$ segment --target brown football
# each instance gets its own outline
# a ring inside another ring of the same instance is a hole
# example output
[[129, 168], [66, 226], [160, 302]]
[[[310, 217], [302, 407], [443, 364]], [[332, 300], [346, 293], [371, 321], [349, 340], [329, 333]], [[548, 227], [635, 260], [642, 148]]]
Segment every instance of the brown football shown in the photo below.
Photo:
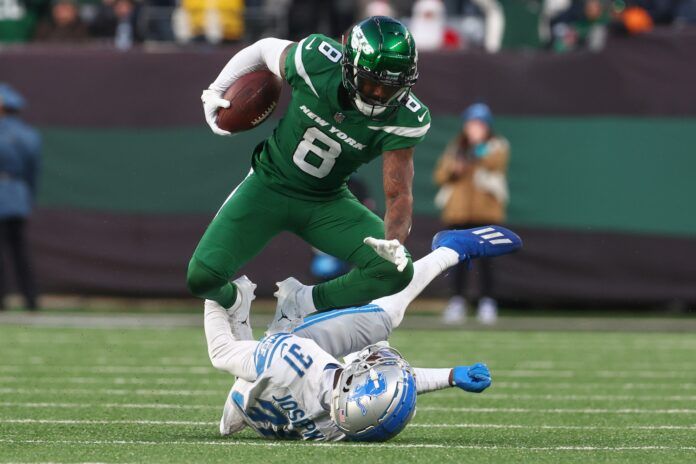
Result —
[[223, 97], [230, 102], [230, 108], [220, 108], [217, 117], [217, 126], [233, 133], [252, 129], [260, 124], [271, 115], [278, 103], [282, 86], [282, 80], [268, 70], [260, 70], [243, 75], [228, 88]]

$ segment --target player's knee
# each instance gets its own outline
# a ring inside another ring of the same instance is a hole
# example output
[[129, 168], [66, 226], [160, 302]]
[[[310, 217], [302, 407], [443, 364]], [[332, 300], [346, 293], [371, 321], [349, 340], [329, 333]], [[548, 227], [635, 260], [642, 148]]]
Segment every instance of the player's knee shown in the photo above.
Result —
[[187, 286], [189, 291], [195, 296], [202, 298], [206, 298], [210, 293], [226, 283], [226, 280], [220, 277], [206, 266], [199, 261], [195, 257], [190, 260], [187, 273]]
[[372, 274], [378, 279], [384, 295], [391, 295], [399, 292], [405, 288], [410, 283], [413, 276], [413, 265], [410, 259], [407, 265], [400, 273], [394, 264], [386, 261], [382, 262], [373, 268]]
[[398, 288], [394, 293], [398, 292], [404, 289], [408, 286], [412, 279], [414, 274], [414, 269], [413, 264], [410, 258], [407, 265], [402, 272], [397, 272], [394, 278], [394, 286]]

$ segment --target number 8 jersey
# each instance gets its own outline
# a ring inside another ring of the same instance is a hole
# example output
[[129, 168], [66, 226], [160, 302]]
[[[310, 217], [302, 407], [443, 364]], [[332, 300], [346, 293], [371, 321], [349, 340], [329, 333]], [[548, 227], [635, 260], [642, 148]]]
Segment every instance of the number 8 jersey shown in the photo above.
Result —
[[342, 440], [344, 435], [330, 418], [329, 408], [335, 368], [341, 367], [340, 363], [317, 345], [314, 341], [286, 333], [277, 333], [261, 339], [254, 353], [254, 361], [258, 377], [252, 383], [239, 378], [233, 385], [228, 401], [243, 415], [245, 423], [264, 438], [292, 438], [310, 440]]
[[304, 39], [290, 49], [285, 64], [286, 78], [292, 89], [291, 99], [287, 110], [271, 136], [258, 146], [254, 153], [252, 164], [256, 174], [268, 187], [292, 197], [308, 200], [325, 200], [345, 195], [347, 191], [345, 184], [349, 176], [361, 166], [388, 151], [412, 147], [422, 141], [430, 126], [430, 115], [428, 110], [412, 93], [400, 107], [384, 120], [371, 120], [353, 107], [345, 108], [339, 103], [339, 89], [342, 85], [341, 46], [335, 41], [318, 33]]

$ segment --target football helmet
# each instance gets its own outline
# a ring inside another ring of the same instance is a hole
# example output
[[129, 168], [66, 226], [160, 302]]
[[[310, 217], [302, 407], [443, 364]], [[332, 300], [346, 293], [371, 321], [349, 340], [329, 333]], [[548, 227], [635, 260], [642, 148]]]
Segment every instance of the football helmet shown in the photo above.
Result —
[[332, 394], [331, 415], [332, 419], [349, 440], [358, 441], [385, 441], [394, 437], [404, 429], [415, 413], [417, 392], [414, 371], [397, 350], [380, 344], [369, 346], [360, 352], [354, 360], [343, 369]]
[[354, 106], [362, 113], [371, 118], [385, 117], [405, 102], [418, 77], [417, 64], [417, 52], [414, 40], [406, 27], [397, 20], [384, 16], [373, 16], [354, 25], [343, 39], [342, 80]]

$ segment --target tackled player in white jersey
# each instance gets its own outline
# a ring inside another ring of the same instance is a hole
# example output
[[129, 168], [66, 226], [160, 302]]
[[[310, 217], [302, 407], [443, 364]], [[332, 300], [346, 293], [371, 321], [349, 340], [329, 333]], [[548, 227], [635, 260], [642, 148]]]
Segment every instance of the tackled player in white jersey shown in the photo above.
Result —
[[[434, 236], [431, 253], [414, 263], [414, 276], [410, 284], [397, 294], [375, 300], [365, 306], [317, 313], [302, 320], [277, 315], [263, 339], [254, 342], [249, 322], [249, 313], [256, 286], [245, 276], [235, 281], [244, 303], [232, 313], [210, 299], [205, 302], [205, 331], [212, 365], [237, 377], [225, 404], [219, 430], [222, 435], [229, 435], [250, 427], [263, 437], [278, 439], [384, 441], [396, 436], [407, 424], [415, 412], [417, 395], [449, 387], [456, 387], [469, 392], [479, 393], [491, 385], [490, 372], [485, 364], [479, 363], [447, 369], [413, 368], [399, 353], [385, 342], [393, 329], [399, 326], [409, 304], [436, 277], [458, 262], [483, 257], [491, 257], [514, 252], [522, 246], [521, 239], [513, 232], [497, 225], [472, 229], [443, 231]], [[344, 364], [336, 359], [346, 356]]]

